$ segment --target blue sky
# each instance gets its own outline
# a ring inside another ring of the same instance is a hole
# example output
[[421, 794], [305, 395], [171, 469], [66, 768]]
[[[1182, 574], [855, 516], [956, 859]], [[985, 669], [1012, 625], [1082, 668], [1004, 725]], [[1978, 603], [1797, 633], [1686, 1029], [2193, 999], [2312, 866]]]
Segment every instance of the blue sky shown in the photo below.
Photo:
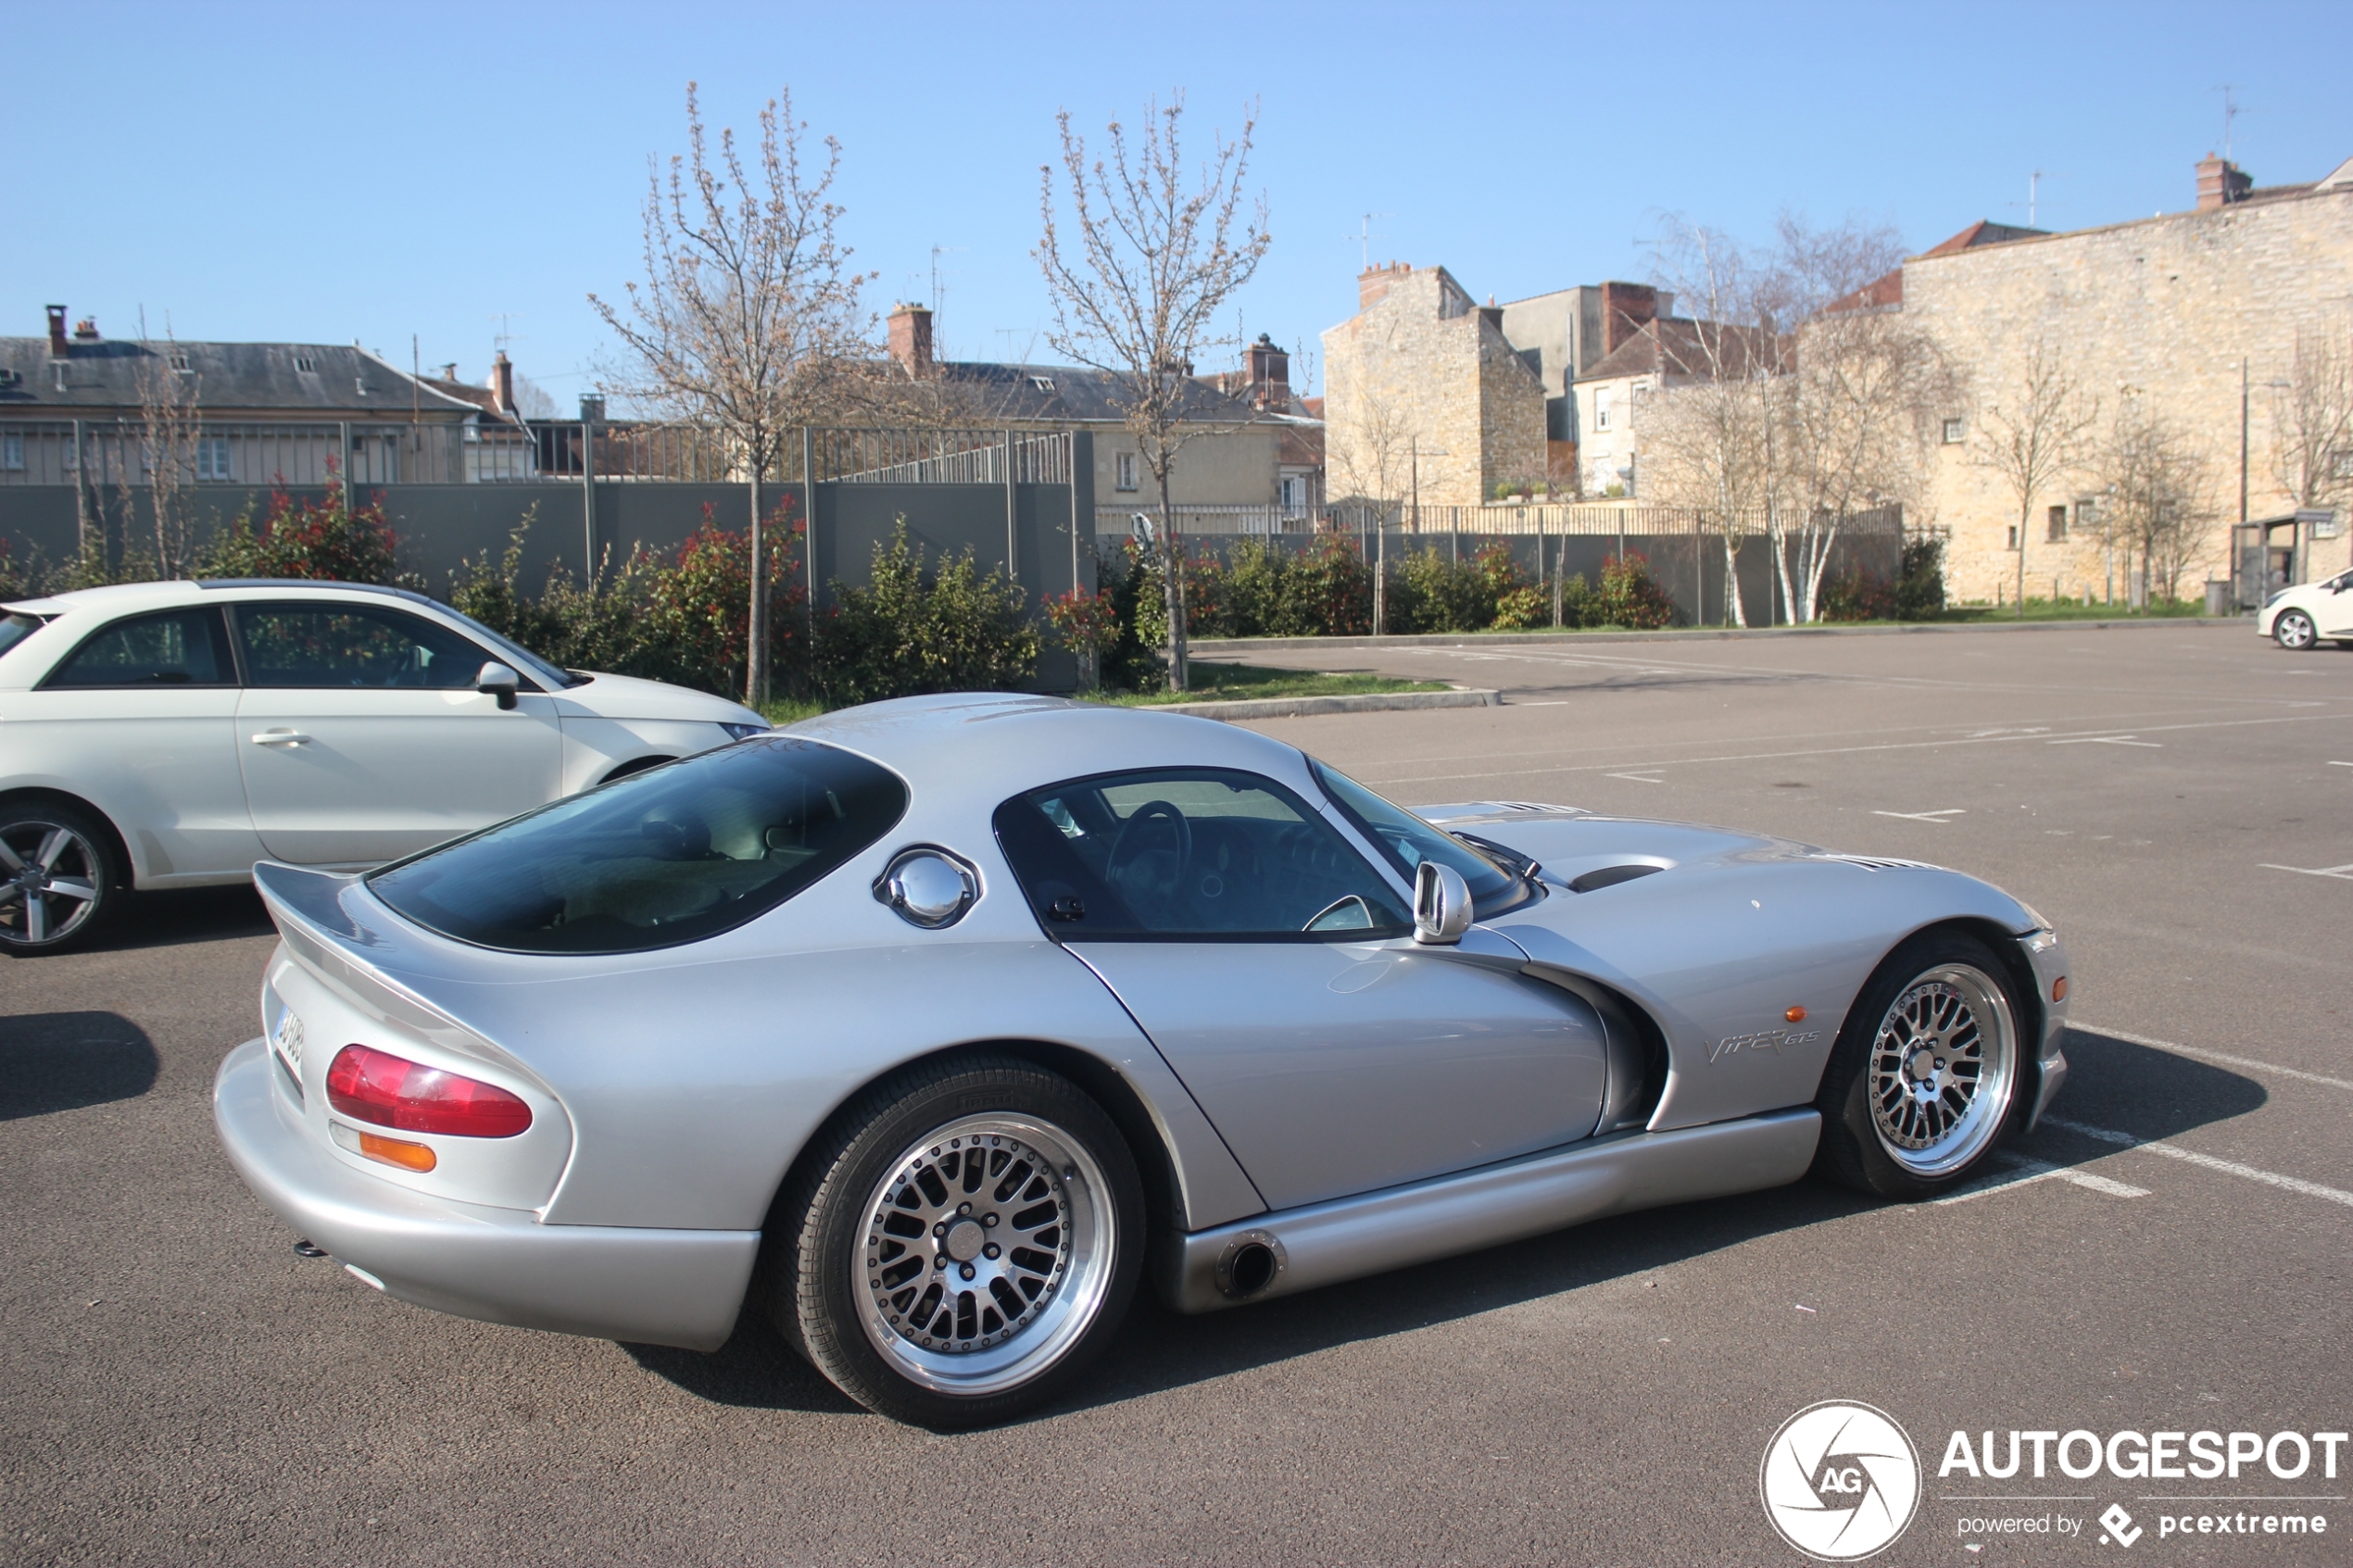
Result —
[[876, 280], [871, 303], [929, 295], [935, 245], [943, 280], [942, 347], [957, 358], [1043, 358], [1038, 168], [1054, 156], [1057, 108], [1091, 132], [1181, 87], [1200, 141], [1261, 102], [1255, 178], [1270, 204], [1274, 250], [1239, 306], [1240, 328], [1306, 345], [1353, 311], [1360, 214], [1374, 212], [1372, 257], [1446, 265], [1475, 295], [1506, 300], [1579, 282], [1643, 277], [1662, 212], [1761, 238], [1780, 208], [1890, 222], [1920, 248], [1981, 218], [2023, 222], [2030, 171], [2043, 169], [2043, 226], [2093, 226], [2190, 206], [2195, 160], [2222, 144], [2224, 83], [2242, 106], [2233, 150], [2260, 183], [2314, 180], [2353, 153], [2343, 64], [2353, 52], [2353, 6], [2272, 4], [1532, 5], [794, 6], [535, 4], [257, 5], [6, 1], [9, 240], [0, 247], [0, 332], [39, 333], [42, 304], [61, 300], [116, 336], [169, 320], [182, 339], [359, 340], [397, 360], [452, 361], [479, 381], [505, 314], [516, 363], [570, 408], [614, 347], [585, 301], [635, 276], [648, 157], [684, 149], [684, 84], [698, 80], [707, 119], [745, 128], [786, 83], [812, 132], [842, 141], [843, 232]]

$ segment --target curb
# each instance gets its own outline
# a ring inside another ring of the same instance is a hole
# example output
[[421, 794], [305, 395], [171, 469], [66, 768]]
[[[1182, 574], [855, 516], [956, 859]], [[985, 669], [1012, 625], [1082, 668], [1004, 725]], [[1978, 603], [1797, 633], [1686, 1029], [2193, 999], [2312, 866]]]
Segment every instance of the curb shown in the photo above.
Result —
[[1182, 714], [1229, 721], [1396, 710], [1490, 707], [1501, 705], [1500, 693], [1492, 689], [1459, 688], [1451, 691], [1387, 693], [1212, 701], [1149, 706], [1139, 711]]
[[1845, 627], [1815, 625], [1764, 628], [1692, 628], [1642, 632], [1460, 633], [1379, 636], [1195, 639], [1188, 646], [1200, 656], [1212, 659], [1259, 652], [1399, 648], [1423, 646], [1458, 647], [1774, 639], [1994, 633], [2079, 632], [2189, 626], [2253, 628], [2249, 617], [2169, 617], [2100, 620], [1925, 623]]

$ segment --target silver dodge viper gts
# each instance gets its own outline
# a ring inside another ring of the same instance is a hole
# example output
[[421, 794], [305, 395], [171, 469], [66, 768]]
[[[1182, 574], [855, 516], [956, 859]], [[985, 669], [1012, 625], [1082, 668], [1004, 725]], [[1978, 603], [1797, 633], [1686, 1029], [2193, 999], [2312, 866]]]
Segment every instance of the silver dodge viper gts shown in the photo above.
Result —
[[2063, 1078], [2064, 950], [2033, 909], [1966, 874], [1728, 831], [1507, 801], [1406, 810], [1284, 743], [1222, 722], [1035, 696], [962, 694], [851, 709], [628, 777], [359, 876], [263, 864], [256, 876], [282, 936], [261, 987], [262, 1035], [224, 1060], [213, 1104], [226, 1151], [259, 1199], [368, 1285], [413, 1303], [497, 1323], [712, 1349], [749, 1306], [854, 1399], [935, 1427], [1000, 1420], [1052, 1396], [1112, 1335], [1141, 1275], [1185, 1312], [1256, 1301], [1622, 1212], [1826, 1176], [1894, 1199], [1927, 1198], [1971, 1178], [2007, 1131], [2031, 1127]]

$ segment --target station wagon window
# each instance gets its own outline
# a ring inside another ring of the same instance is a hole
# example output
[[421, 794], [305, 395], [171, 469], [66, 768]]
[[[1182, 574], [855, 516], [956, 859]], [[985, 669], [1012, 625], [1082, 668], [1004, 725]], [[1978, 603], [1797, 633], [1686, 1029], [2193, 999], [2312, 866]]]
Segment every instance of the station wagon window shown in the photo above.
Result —
[[218, 611], [209, 608], [170, 611], [130, 618], [107, 627], [88, 638], [43, 683], [44, 686], [79, 688], [234, 685], [234, 667]]
[[472, 689], [487, 657], [483, 649], [456, 633], [398, 611], [362, 606], [316, 603], [238, 605], [235, 614], [245, 648], [249, 684], [271, 687]]
[[794, 897], [881, 838], [902, 816], [910, 797], [901, 779], [877, 764], [820, 743], [772, 734], [633, 775], [371, 873], [368, 884], [396, 912], [422, 926], [468, 944], [509, 951], [584, 954], [625, 952], [676, 946], [733, 929]]
[[1069, 782], [1013, 797], [994, 814], [998, 838], [1044, 929], [1063, 940], [1172, 938], [1341, 940], [1398, 934], [1411, 924], [1396, 894], [1323, 816], [1273, 780], [1209, 768], [1110, 774]]

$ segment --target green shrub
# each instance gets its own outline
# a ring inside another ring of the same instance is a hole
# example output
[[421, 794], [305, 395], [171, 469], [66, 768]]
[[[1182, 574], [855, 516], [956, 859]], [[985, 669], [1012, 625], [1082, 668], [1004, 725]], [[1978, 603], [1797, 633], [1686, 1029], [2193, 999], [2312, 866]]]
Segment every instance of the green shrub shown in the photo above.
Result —
[[346, 508], [340, 488], [331, 490], [324, 500], [298, 499], [283, 488], [272, 491], [268, 514], [257, 530], [249, 508], [213, 535], [197, 553], [190, 571], [197, 578], [294, 578], [387, 584], [397, 582], [396, 557], [397, 539], [384, 512], [380, 496], [356, 508]]
[[1328, 532], [1318, 534], [1312, 547], [1289, 560], [1280, 619], [1282, 635], [1365, 635], [1371, 630], [1372, 575], [1355, 542], [1344, 533]]
[[910, 544], [902, 517], [890, 542], [875, 546], [871, 583], [863, 587], [834, 583], [835, 606], [818, 621], [811, 684], [826, 699], [840, 706], [925, 693], [1006, 688], [1034, 678], [1040, 647], [1038, 629], [1026, 612], [1025, 595], [995, 568], [981, 575], [970, 548], [926, 575], [925, 549]]
[[1925, 621], [1940, 618], [1945, 607], [1945, 596], [1942, 571], [1944, 546], [1942, 540], [1930, 536], [1908, 541], [1902, 549], [1900, 572], [1893, 593], [1894, 617], [1903, 621]]
[[1635, 630], [1655, 629], [1670, 625], [1677, 616], [1672, 598], [1651, 572], [1645, 555], [1630, 551], [1605, 558], [1599, 583], [1581, 610], [1581, 623], [1615, 625]]
[[1825, 576], [1817, 594], [1817, 619], [1826, 622], [1849, 622], [1894, 619], [1897, 597], [1891, 584], [1856, 570], [1834, 576]]
[[1509, 545], [1493, 540], [1467, 560], [1456, 560], [1452, 551], [1429, 546], [1407, 554], [1389, 577], [1386, 629], [1400, 633], [1474, 632], [1548, 621], [1548, 607], [1528, 620], [1530, 592], [1541, 598], [1541, 588], [1519, 566]]

